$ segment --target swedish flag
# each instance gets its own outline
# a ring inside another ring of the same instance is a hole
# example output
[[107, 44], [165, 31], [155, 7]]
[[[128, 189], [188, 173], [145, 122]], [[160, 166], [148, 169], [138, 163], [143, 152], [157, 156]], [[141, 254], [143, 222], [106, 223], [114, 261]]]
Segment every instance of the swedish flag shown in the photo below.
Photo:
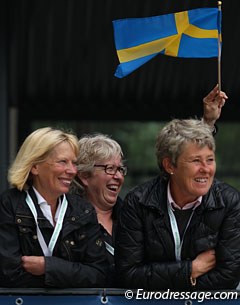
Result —
[[120, 64], [118, 66], [114, 76], [121, 78], [126, 76], [160, 53], [170, 56], [193, 58], [206, 58], [218, 56], [218, 41], [221, 30], [221, 12], [216, 8], [201, 8], [191, 10], [158, 16], [142, 18], [131, 18], [115, 20], [113, 22], [115, 44]]

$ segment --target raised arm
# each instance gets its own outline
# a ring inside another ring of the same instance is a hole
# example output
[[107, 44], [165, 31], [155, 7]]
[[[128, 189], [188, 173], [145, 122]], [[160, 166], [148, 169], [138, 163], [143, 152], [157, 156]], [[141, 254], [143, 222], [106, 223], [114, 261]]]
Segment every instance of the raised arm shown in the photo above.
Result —
[[215, 123], [219, 118], [220, 117], [222, 108], [228, 98], [225, 92], [221, 91], [220, 92], [217, 84], [213, 89], [207, 96], [203, 98], [203, 120], [212, 127], [213, 127]]

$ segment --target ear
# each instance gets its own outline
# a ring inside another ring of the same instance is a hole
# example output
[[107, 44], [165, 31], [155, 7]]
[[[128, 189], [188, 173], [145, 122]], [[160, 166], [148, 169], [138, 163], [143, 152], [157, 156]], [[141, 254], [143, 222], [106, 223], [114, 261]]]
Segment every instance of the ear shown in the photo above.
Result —
[[36, 165], [33, 165], [30, 172], [34, 175], [38, 175], [38, 165], [34, 164]]
[[174, 167], [171, 162], [169, 158], [167, 157], [163, 159], [162, 164], [166, 172], [170, 174], [173, 174], [174, 170]]

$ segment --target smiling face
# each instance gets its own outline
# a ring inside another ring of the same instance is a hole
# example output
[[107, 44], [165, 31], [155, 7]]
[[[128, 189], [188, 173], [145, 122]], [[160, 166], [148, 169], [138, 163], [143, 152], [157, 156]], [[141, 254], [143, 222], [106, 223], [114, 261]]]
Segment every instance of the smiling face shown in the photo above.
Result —
[[[122, 186], [124, 182], [124, 176], [118, 171], [113, 175], [106, 174], [106, 173], [103, 167], [95, 167], [93, 173], [90, 175], [86, 175], [83, 173], [78, 173], [79, 177], [84, 185], [86, 192], [86, 196], [89, 201], [93, 204], [95, 208], [103, 211], [107, 211], [112, 209], [116, 202], [118, 196], [120, 192]], [[98, 164], [104, 165], [109, 164], [117, 166], [117, 167], [122, 166], [122, 160], [120, 156], [115, 158], [111, 158], [103, 162], [98, 162]]]
[[57, 198], [63, 194], [68, 192], [71, 183], [73, 179], [77, 172], [76, 163], [77, 158], [71, 146], [68, 142], [62, 142], [55, 147], [48, 157], [46, 161], [36, 164], [32, 167], [31, 171], [33, 178], [33, 185], [38, 191], [46, 200], [50, 204], [54, 204], [57, 202]]
[[183, 150], [178, 159], [176, 166], [173, 166], [167, 158], [164, 160], [163, 164], [167, 172], [170, 173], [170, 188], [172, 196], [175, 201], [179, 206], [183, 206], [187, 203], [192, 202], [198, 198], [198, 197], [206, 194], [210, 188], [212, 184], [216, 170], [215, 155], [214, 151], [205, 146], [201, 148], [195, 143], [189, 143], [184, 146]]

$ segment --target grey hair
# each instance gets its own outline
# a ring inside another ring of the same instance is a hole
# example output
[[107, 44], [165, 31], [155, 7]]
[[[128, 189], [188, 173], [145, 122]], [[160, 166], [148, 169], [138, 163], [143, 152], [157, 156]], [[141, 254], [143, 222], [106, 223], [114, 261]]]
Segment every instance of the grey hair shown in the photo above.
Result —
[[[122, 149], [118, 142], [114, 140], [108, 135], [103, 134], [99, 133], [95, 133], [93, 134], [87, 134], [82, 136], [79, 140], [79, 154], [77, 160], [77, 167], [79, 173], [83, 173], [88, 176], [92, 174], [95, 164], [104, 162], [110, 158], [119, 156], [123, 160], [123, 154]], [[78, 176], [76, 176], [74, 182], [74, 186], [71, 191], [77, 191], [82, 194], [85, 193], [84, 188]]]
[[178, 158], [181, 154], [183, 150], [184, 145], [188, 143], [196, 143], [200, 147], [208, 146], [215, 153], [215, 141], [211, 129], [207, 124], [200, 120], [196, 119], [174, 119], [166, 124], [160, 131], [157, 137], [155, 148], [158, 166], [162, 175], [168, 178], [169, 174], [165, 170], [162, 164], [164, 158], [168, 157], [173, 165], [176, 166]]

